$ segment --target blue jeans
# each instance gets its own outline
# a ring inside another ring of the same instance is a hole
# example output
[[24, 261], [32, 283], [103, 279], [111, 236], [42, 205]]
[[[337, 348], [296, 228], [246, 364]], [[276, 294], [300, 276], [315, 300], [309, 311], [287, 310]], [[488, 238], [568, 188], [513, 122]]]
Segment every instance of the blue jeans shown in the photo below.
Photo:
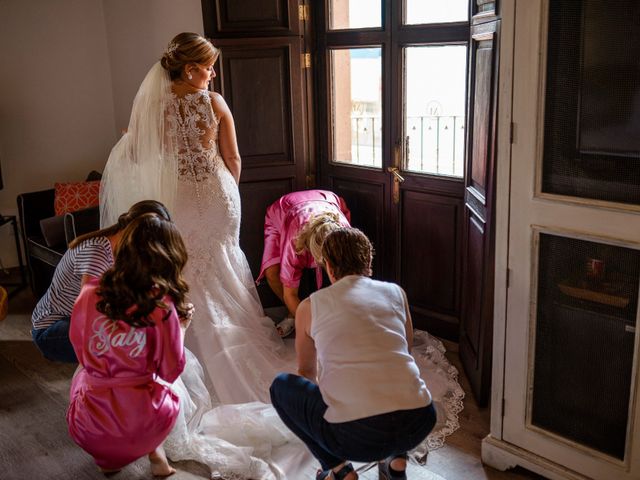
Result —
[[48, 327], [44, 329], [32, 329], [32, 339], [45, 358], [50, 360], [71, 363], [78, 363], [76, 355], [69, 338], [70, 318], [63, 318]]
[[402, 454], [412, 449], [425, 439], [436, 423], [436, 414], [433, 405], [411, 410], [401, 410], [342, 423], [329, 423], [323, 417], [327, 407], [316, 384], [301, 376], [282, 373], [275, 378], [270, 389], [272, 403], [285, 425], [305, 443], [311, 452], [319, 461], [323, 470], [334, 468], [346, 460], [365, 462], [379, 461], [388, 457]]

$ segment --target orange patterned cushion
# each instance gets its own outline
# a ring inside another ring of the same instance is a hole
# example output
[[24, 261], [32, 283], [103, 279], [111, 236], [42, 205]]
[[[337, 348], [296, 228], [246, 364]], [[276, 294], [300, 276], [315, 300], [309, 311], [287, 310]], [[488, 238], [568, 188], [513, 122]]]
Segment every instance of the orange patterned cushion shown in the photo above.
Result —
[[62, 215], [68, 212], [74, 212], [78, 210], [99, 205], [99, 199], [100, 181], [85, 181], [87, 182], [67, 183], [55, 183], [55, 192], [54, 209], [56, 215]]

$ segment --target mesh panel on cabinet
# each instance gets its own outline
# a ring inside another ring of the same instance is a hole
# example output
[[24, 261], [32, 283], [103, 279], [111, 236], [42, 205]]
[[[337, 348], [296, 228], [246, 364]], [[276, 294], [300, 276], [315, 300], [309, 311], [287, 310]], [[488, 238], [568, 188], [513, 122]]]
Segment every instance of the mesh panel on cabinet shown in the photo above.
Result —
[[533, 389], [530, 419], [533, 425], [617, 458], [624, 458], [627, 439], [627, 431], [640, 270], [640, 252], [629, 248], [541, 233], [540, 238], [537, 309], [536, 314]]
[[632, 20], [640, 17], [640, 3], [636, 0], [618, 0], [614, 2], [603, 2], [599, 0], [555, 0], [550, 2], [547, 66], [542, 192], [629, 204], [640, 204], [640, 63], [640, 23]]

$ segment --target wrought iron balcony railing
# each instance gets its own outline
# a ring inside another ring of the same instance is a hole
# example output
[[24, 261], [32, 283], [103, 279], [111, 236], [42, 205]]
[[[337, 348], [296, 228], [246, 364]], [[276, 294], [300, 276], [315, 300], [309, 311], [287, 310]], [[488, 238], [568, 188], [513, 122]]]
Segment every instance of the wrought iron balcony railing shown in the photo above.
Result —
[[[462, 177], [463, 171], [464, 147], [465, 131], [464, 116], [432, 116], [412, 116], [406, 117], [404, 155], [404, 170], [416, 171], [425, 173], [458, 176]], [[382, 125], [380, 116], [367, 115], [351, 116], [351, 143], [352, 163], [363, 165], [381, 166]]]

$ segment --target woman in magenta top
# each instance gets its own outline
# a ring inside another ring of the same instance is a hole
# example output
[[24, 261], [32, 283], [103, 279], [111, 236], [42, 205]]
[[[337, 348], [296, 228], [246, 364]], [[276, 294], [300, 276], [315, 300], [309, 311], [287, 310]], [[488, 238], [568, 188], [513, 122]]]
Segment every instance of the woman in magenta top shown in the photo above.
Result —
[[319, 289], [322, 285], [322, 268], [316, 263], [324, 239], [327, 234], [337, 228], [350, 225], [350, 212], [344, 200], [333, 192], [321, 190], [307, 190], [294, 192], [285, 195], [268, 207], [265, 218], [265, 241], [259, 281], [264, 277], [275, 294], [284, 302], [288, 309], [290, 315], [278, 325], [279, 332], [283, 337], [291, 332], [296, 309], [300, 302], [298, 289], [304, 268], [316, 268], [316, 281]]
[[168, 386], [156, 380], [172, 383], [183, 371], [185, 363], [182, 327], [186, 328], [191, 313], [184, 299], [188, 288], [181, 273], [187, 259], [187, 254], [178, 231], [172, 223], [153, 214], [144, 214], [127, 227], [116, 250], [114, 266], [106, 272], [100, 281], [94, 278], [85, 284], [75, 304], [71, 318], [70, 339], [80, 364], [72, 381], [67, 419], [70, 434], [76, 443], [93, 456], [98, 467], [105, 471], [117, 470], [145, 455], [149, 455], [152, 473], [156, 475], [169, 475], [175, 471], [168, 464], [162, 446], [179, 413], [179, 398]]

